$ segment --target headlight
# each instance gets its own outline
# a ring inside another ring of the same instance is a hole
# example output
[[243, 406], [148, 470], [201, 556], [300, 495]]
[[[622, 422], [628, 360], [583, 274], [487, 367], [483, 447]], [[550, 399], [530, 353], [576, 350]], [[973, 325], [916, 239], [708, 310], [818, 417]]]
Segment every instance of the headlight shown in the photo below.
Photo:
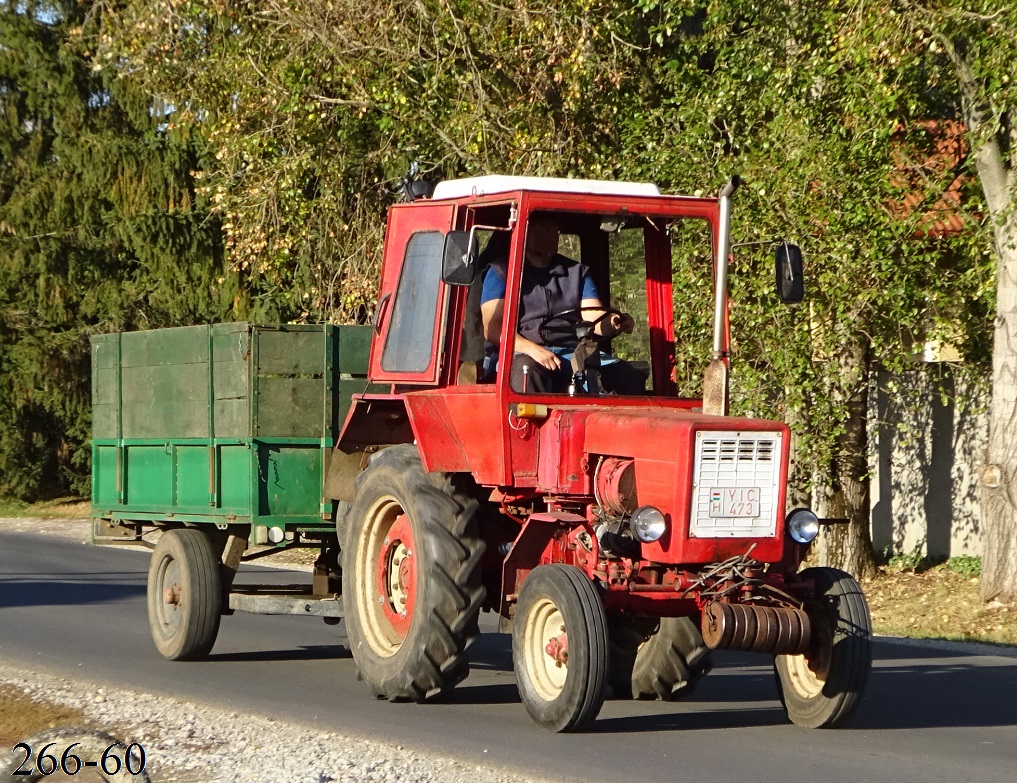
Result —
[[644, 543], [651, 543], [661, 538], [666, 528], [666, 518], [660, 510], [651, 506], [643, 506], [636, 509], [630, 520], [630, 529], [633, 535], [640, 541]]
[[786, 528], [789, 535], [798, 543], [807, 544], [815, 539], [819, 531], [819, 521], [817, 515], [810, 510], [802, 508], [792, 511], [788, 516], [786, 522]]

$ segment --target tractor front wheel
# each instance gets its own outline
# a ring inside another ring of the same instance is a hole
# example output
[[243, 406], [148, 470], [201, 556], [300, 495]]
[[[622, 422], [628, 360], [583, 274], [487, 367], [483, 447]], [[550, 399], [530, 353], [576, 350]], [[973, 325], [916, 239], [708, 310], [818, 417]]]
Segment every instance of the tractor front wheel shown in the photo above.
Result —
[[219, 629], [222, 606], [222, 585], [219, 559], [209, 536], [196, 528], [182, 528], [164, 532], [155, 547], [150, 564], [147, 586], [147, 605], [150, 628], [156, 647], [162, 656], [170, 660], [198, 660], [207, 656], [214, 644]]
[[605, 698], [609, 652], [606, 616], [599, 596], [585, 573], [576, 567], [558, 564], [537, 566], [526, 578], [520, 590], [513, 628], [513, 660], [521, 699], [533, 721], [545, 729], [557, 732], [579, 731], [595, 721]]
[[477, 533], [477, 500], [455, 490], [443, 475], [425, 473], [415, 447], [400, 444], [380, 451], [357, 480], [355, 500], [346, 515], [342, 571], [346, 632], [359, 675], [378, 697], [394, 701], [426, 701], [449, 691], [468, 674], [466, 647], [477, 633], [477, 618], [484, 595], [479, 568], [484, 546]]
[[866, 600], [858, 582], [848, 573], [830, 568], [811, 568], [802, 572], [801, 577], [813, 580], [816, 590], [815, 601], [806, 606], [812, 625], [813, 637], [809, 652], [803, 655], [781, 655], [775, 657], [775, 670], [782, 703], [791, 721], [804, 728], [834, 728], [845, 724], [861, 703], [871, 667], [871, 620]]

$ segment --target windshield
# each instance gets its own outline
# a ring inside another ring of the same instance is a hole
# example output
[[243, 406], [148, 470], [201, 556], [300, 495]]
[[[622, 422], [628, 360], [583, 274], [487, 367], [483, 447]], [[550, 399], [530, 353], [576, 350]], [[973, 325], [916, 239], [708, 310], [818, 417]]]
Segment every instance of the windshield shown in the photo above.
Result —
[[[709, 361], [712, 336], [712, 283], [713, 231], [706, 219], [632, 214], [603, 214], [545, 211], [533, 213], [512, 232], [480, 232], [480, 303], [485, 345], [485, 365], [482, 380], [493, 381], [502, 366], [510, 365], [512, 389], [522, 393], [593, 395], [699, 397], [703, 370]], [[512, 286], [518, 289], [512, 346], [502, 347], [505, 301]], [[509, 254], [522, 255], [522, 263], [509, 264]]]

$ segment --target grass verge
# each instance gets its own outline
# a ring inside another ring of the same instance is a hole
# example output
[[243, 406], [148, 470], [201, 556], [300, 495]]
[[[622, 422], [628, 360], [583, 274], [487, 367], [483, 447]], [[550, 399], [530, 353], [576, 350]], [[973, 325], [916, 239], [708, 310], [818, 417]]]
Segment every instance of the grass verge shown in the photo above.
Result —
[[15, 744], [45, 729], [66, 725], [87, 726], [92, 725], [85, 715], [79, 711], [60, 705], [34, 699], [18, 688], [5, 684], [0, 684], [0, 751], [9, 752]]
[[63, 498], [37, 502], [29, 504], [15, 499], [0, 497], [0, 517], [20, 518], [80, 519], [89, 517], [91, 509], [91, 503], [87, 500], [80, 498]]
[[983, 604], [978, 592], [978, 578], [953, 561], [938, 565], [907, 570], [890, 566], [882, 568], [877, 576], [863, 583], [877, 633], [905, 637], [984, 642], [994, 644], [1017, 645], [1017, 607], [996, 602]]

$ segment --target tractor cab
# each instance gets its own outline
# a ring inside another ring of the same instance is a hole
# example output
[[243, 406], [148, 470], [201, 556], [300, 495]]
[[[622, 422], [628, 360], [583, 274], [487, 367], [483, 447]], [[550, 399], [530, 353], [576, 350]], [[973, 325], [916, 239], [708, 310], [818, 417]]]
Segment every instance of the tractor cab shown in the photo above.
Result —
[[[659, 423], [651, 414], [670, 411], [716, 415], [726, 414], [728, 349], [727, 292], [729, 197], [739, 183], [733, 179], [718, 197], [665, 196], [652, 184], [490, 176], [438, 183], [431, 198], [394, 206], [390, 212], [370, 363], [371, 381], [391, 385], [392, 394], [356, 400], [339, 446], [348, 452], [376, 444], [380, 427], [392, 443], [415, 441], [428, 471], [470, 472], [481, 485], [588, 491], [589, 477], [557, 467], [563, 445], [579, 438], [585, 416], [599, 410], [643, 410], [642, 425], [652, 430]], [[556, 376], [546, 385], [519, 371], [520, 349], [529, 340], [555, 353]], [[801, 270], [797, 248], [782, 245], [786, 299], [800, 298]], [[535, 271], [530, 259], [535, 248], [547, 247], [549, 224], [554, 228], [553, 263]], [[616, 332], [614, 313], [631, 317], [631, 331]], [[491, 318], [492, 302], [498, 302], [498, 318]]]
[[[469, 232], [473, 234], [477, 249], [471, 295], [467, 294], [461, 362], [479, 361], [478, 381], [497, 382], [499, 372], [516, 375], [508, 384], [515, 394], [567, 395], [571, 397], [642, 396], [679, 397], [674, 330], [674, 290], [708, 304], [700, 309], [709, 314], [712, 231], [705, 218], [664, 219], [652, 214], [578, 211], [577, 209], [532, 210], [524, 223], [465, 232], [466, 256], [471, 256]], [[552, 352], [559, 362], [543, 384], [524, 371], [542, 370], [539, 362], [521, 351], [532, 342]], [[686, 268], [701, 268], [696, 277], [702, 285], [685, 288], [675, 285], [675, 276], [689, 273], [672, 265], [672, 245], [676, 246]], [[689, 351], [697, 341], [701, 359], [709, 357], [709, 321], [699, 324], [698, 335], [682, 346]], [[456, 234], [449, 236], [448, 267], [454, 268], [460, 255]], [[696, 397], [696, 389], [684, 384], [684, 397]], [[483, 340], [483, 355], [475, 349]]]

